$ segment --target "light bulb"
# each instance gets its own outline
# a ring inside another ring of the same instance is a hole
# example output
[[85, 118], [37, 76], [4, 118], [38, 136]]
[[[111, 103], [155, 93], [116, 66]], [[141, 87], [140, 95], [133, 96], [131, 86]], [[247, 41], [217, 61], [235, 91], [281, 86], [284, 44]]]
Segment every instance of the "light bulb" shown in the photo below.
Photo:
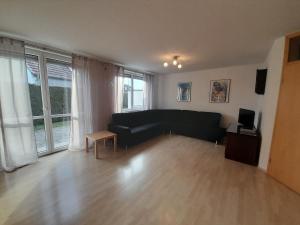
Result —
[[178, 62], [177, 61], [175, 58], [173, 61], [173, 65], [175, 65], [176, 66]]
[[168, 67], [168, 63], [166, 62], [164, 62], [163, 66], [166, 67]]
[[182, 64], [179, 64], [178, 67], [178, 69], [181, 69], [182, 68]]

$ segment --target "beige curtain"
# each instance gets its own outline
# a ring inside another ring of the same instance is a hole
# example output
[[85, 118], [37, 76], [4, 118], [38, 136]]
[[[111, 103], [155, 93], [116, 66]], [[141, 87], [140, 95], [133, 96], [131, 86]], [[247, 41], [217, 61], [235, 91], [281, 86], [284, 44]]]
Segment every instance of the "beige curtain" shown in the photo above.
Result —
[[84, 136], [88, 133], [106, 130], [109, 122], [110, 122], [112, 113], [117, 112], [120, 104], [123, 84], [119, 82], [116, 83], [116, 80], [122, 81], [122, 68], [108, 63], [104, 63], [97, 60], [78, 56], [73, 56], [73, 79], [72, 102], [72, 119], [70, 143], [69, 149], [73, 150], [84, 148]]
[[89, 63], [91, 82], [91, 92], [92, 106], [93, 124], [94, 132], [107, 129], [107, 126], [111, 119], [111, 114], [116, 111], [116, 101], [118, 101], [115, 96], [116, 91], [116, 87], [118, 91], [118, 86], [115, 85], [115, 81], [119, 75], [121, 68], [117, 66], [107, 63], [103, 63], [93, 59], [90, 59]]

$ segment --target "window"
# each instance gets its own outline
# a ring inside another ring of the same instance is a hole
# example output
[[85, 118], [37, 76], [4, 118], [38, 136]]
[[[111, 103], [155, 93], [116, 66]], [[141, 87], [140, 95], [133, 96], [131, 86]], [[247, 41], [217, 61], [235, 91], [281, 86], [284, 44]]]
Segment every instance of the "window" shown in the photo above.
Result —
[[124, 71], [123, 84], [123, 101], [122, 110], [125, 111], [145, 110], [144, 104], [145, 94], [145, 83], [143, 74], [138, 73], [126, 70]]

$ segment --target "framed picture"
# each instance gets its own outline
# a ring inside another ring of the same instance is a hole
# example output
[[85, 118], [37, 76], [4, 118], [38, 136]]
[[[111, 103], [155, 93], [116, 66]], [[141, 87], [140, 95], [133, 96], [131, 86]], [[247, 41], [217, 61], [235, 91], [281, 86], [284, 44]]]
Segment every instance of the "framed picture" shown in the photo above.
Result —
[[223, 79], [219, 80], [211, 80], [210, 83], [210, 94], [209, 99], [210, 103], [227, 103], [229, 102], [229, 98], [230, 86], [231, 80], [229, 79]]
[[192, 82], [186, 82], [182, 83], [178, 83], [177, 87], [178, 87], [177, 101], [184, 102], [190, 102], [191, 100], [191, 92]]

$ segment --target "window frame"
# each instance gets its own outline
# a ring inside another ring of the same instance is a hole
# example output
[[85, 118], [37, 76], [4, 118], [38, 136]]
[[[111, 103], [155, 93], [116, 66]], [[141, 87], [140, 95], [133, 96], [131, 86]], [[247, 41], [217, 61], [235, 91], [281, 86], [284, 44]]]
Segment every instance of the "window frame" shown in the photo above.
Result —
[[45, 131], [46, 137], [47, 150], [44, 152], [38, 152], [38, 156], [41, 157], [47, 155], [64, 150], [67, 150], [68, 146], [66, 146], [55, 148], [53, 129], [52, 118], [58, 118], [69, 117], [72, 119], [71, 113], [61, 114], [51, 114], [51, 107], [49, 87], [48, 83], [47, 60], [48, 59], [72, 65], [72, 58], [70, 55], [64, 54], [59, 53], [37, 48], [29, 46], [25, 46], [25, 55], [38, 56], [39, 72], [41, 77], [41, 92], [43, 108], [43, 115], [35, 116], [32, 117], [33, 120], [42, 119], [44, 120]]
[[[138, 89], [134, 89], [134, 79], [144, 81], [144, 87], [145, 85], [145, 75], [142, 73], [140, 73], [128, 70], [124, 70], [123, 79], [126, 78], [130, 78], [131, 82], [131, 88], [130, 95], [131, 103], [131, 108], [123, 108], [123, 104], [122, 107], [122, 112], [130, 112], [141, 111], [145, 110], [145, 104], [144, 100], [145, 96], [145, 86], [143, 90]], [[134, 91], [143, 91], [143, 105], [140, 109], [140, 107], [134, 107]], [[122, 99], [124, 96], [124, 82], [123, 85], [122, 90], [123, 88], [122, 95]]]

